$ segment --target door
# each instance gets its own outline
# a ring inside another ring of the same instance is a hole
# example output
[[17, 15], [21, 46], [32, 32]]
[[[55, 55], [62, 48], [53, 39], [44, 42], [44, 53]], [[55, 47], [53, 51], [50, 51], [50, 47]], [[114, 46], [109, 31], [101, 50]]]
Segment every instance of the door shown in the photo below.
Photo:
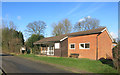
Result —
[[47, 49], [47, 55], [54, 55], [54, 46], [49, 46]]

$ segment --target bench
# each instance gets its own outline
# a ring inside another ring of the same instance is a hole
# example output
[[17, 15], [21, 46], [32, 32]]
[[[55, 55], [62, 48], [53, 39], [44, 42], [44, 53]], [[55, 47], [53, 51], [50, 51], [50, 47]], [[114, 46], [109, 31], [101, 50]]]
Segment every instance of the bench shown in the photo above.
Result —
[[75, 53], [73, 53], [69, 55], [71, 56], [69, 57], [78, 58], [79, 54]]

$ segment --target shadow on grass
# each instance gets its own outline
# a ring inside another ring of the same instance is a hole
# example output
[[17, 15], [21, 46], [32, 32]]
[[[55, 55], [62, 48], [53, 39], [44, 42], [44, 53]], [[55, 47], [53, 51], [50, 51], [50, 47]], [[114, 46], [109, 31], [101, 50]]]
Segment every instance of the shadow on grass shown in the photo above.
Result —
[[99, 60], [104, 64], [109, 65], [109, 66], [114, 67], [113, 60], [111, 59], [100, 58]]

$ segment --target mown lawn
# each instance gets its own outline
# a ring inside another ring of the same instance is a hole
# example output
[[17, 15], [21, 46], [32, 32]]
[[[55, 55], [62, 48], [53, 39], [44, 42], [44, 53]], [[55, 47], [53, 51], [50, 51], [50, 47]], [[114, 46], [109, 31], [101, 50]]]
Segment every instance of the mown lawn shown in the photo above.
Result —
[[44, 61], [48, 63], [58, 64], [61, 65], [74, 68], [85, 71], [89, 72], [98, 73], [118, 73], [116, 72], [118, 71], [113, 68], [105, 64], [103, 64], [98, 60], [99, 61], [94, 60], [86, 59], [70, 58], [57, 57], [53, 57], [41, 56], [36, 56], [33, 54], [26, 54], [24, 55], [18, 55], [18, 56], [31, 58], [37, 60]]

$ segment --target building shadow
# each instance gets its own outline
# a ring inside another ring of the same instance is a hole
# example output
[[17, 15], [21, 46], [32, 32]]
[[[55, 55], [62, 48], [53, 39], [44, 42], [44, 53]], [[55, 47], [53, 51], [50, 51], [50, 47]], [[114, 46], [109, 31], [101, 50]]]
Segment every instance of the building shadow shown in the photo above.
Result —
[[0, 56], [13, 56], [15, 55], [9, 54], [0, 54]]

